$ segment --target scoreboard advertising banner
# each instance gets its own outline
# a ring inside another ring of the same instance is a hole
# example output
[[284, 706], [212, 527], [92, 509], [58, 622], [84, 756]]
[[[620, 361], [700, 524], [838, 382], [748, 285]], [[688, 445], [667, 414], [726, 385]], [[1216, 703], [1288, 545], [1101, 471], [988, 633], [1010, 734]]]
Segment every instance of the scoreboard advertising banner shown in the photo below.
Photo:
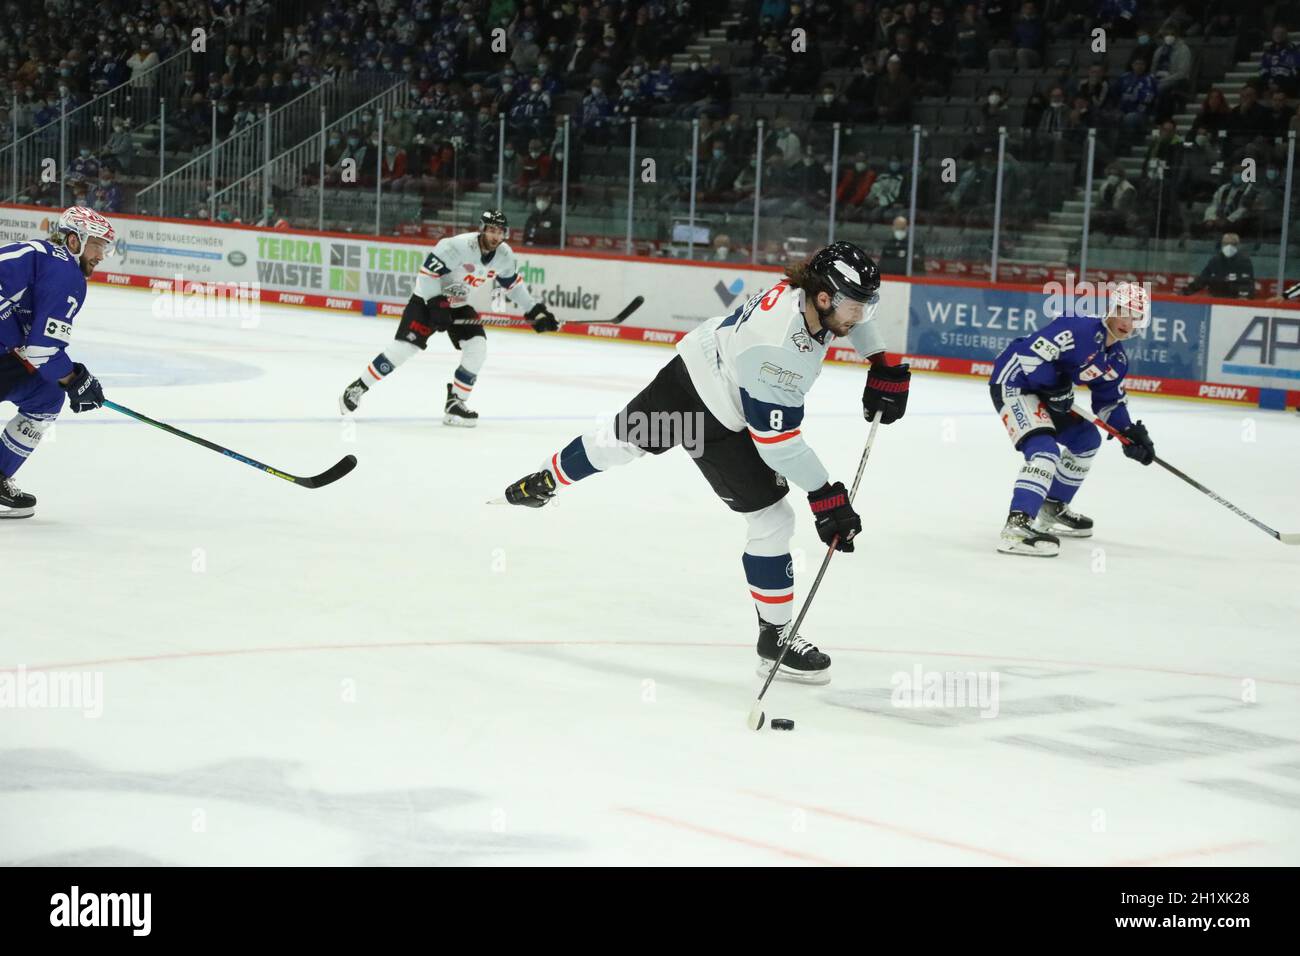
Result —
[[[418, 271], [432, 245], [429, 240], [404, 238], [380, 239], [114, 215], [119, 238], [117, 254], [102, 264], [94, 281], [183, 295], [219, 284], [225, 294], [248, 300], [324, 308], [396, 319], [413, 290]], [[728, 263], [689, 264], [671, 260], [543, 252], [516, 247], [521, 274], [535, 297], [554, 309], [569, 334], [672, 345], [704, 319], [727, 313], [780, 278], [779, 269]], [[1300, 406], [1300, 311], [1154, 299], [1151, 326], [1125, 345], [1131, 360], [1130, 391], [1277, 408]], [[996, 356], [1013, 339], [1036, 331], [1056, 316], [1061, 300], [1038, 291], [969, 284], [937, 284], [885, 280], [877, 320], [889, 349], [904, 354], [915, 370], [987, 377]], [[48, 233], [53, 210], [0, 206], [0, 243], [39, 238]], [[519, 313], [495, 287], [485, 286], [469, 299], [480, 312], [508, 323]], [[623, 326], [600, 325], [640, 294], [646, 302]], [[832, 361], [861, 361], [848, 347], [831, 349]]]

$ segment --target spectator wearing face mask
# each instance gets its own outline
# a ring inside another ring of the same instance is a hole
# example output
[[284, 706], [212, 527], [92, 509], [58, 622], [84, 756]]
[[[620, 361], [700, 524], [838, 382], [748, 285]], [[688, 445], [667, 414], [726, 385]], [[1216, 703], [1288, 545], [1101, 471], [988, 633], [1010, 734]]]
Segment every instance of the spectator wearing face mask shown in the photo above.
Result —
[[902, 160], [896, 155], [890, 158], [872, 183], [863, 204], [866, 218], [871, 221], [887, 222], [899, 215], [911, 197], [907, 187], [908, 177]]
[[1107, 175], [1099, 187], [1096, 203], [1093, 208], [1091, 225], [1093, 229], [1107, 235], [1126, 235], [1135, 224], [1137, 201], [1137, 189], [1128, 179], [1124, 169], [1119, 163], [1112, 163], [1106, 170]]
[[1210, 199], [1219, 185], [1222, 165], [1218, 150], [1208, 130], [1202, 127], [1195, 127], [1189, 140], [1184, 143], [1184, 154], [1179, 164], [1179, 177], [1178, 196], [1184, 202], [1204, 202]]
[[723, 232], [712, 237], [710, 261], [717, 262], [739, 262], [741, 258], [733, 246], [731, 237]]
[[[882, 274], [907, 275], [909, 223], [906, 217], [898, 216], [893, 219], [891, 236], [882, 246], [879, 269]], [[923, 275], [925, 271], [924, 264], [924, 253], [920, 243], [913, 241], [912, 276]]]
[[1182, 290], [1181, 295], [1192, 295], [1203, 289], [1208, 295], [1216, 297], [1245, 299], [1254, 297], [1255, 291], [1254, 269], [1249, 257], [1239, 250], [1240, 240], [1238, 233], [1227, 232], [1222, 235], [1220, 247], [1209, 259], [1198, 276], [1191, 280]]
[[99, 154], [105, 165], [119, 172], [129, 173], [134, 156], [134, 140], [127, 126], [126, 120], [120, 116], [113, 120], [113, 131]]
[[632, 117], [640, 117], [648, 115], [649, 106], [647, 100], [641, 93], [637, 84], [632, 81], [622, 83], [619, 97], [612, 105], [612, 119], [618, 122], [625, 122]]
[[687, 109], [682, 115], [698, 115], [700, 107], [707, 96], [710, 83], [709, 75], [703, 67], [702, 61], [698, 55], [691, 55], [686, 73], [678, 77], [678, 87], [681, 101], [689, 107], [695, 107], [694, 111]]
[[837, 122], [847, 122], [849, 118], [847, 104], [837, 96], [834, 85], [828, 83], [823, 85], [817, 99], [813, 115], [813, 124], [829, 124]]
[[141, 39], [136, 50], [126, 61], [126, 66], [131, 72], [131, 81], [134, 86], [145, 82], [143, 76], [160, 62], [157, 53], [153, 50], [152, 45], [147, 39]]
[[531, 26], [526, 26], [516, 34], [510, 60], [521, 74], [531, 73], [535, 68], [541, 53], [541, 47], [536, 41], [534, 30]]
[[1264, 168], [1263, 178], [1256, 185], [1254, 209], [1256, 221], [1257, 237], [1259, 241], [1277, 241], [1281, 235], [1284, 189], [1283, 172], [1277, 163], [1271, 162]]
[[102, 213], [117, 213], [121, 211], [122, 201], [122, 190], [115, 180], [112, 170], [105, 168], [100, 170], [98, 181], [92, 196], [92, 208], [96, 211]]
[[1199, 230], [1200, 234], [1209, 234], [1223, 230], [1244, 228], [1253, 215], [1256, 188], [1254, 183], [1246, 182], [1239, 167], [1232, 174], [1230, 180], [1221, 185], [1205, 209]]
[[732, 187], [736, 174], [735, 164], [729, 159], [723, 142], [713, 142], [699, 176], [699, 197], [701, 202], [708, 204], [720, 204], [733, 201], [736, 197]]
[[100, 168], [100, 162], [93, 154], [88, 145], [83, 144], [79, 148], [77, 156], [72, 160], [68, 167], [67, 174], [69, 181], [90, 183], [98, 179]]
[[876, 172], [869, 168], [865, 155], [859, 154], [844, 168], [836, 188], [836, 198], [837, 206], [847, 218], [861, 219], [865, 217], [867, 198], [876, 180]]
[[553, 129], [551, 98], [544, 90], [540, 79], [534, 76], [530, 80], [528, 91], [519, 96], [510, 108], [508, 122], [518, 135], [532, 137], [549, 137]]
[[1162, 37], [1162, 42], [1153, 55], [1151, 71], [1158, 85], [1156, 113], [1161, 117], [1173, 115], [1181, 111], [1191, 90], [1190, 79], [1193, 66], [1193, 54], [1187, 43], [1182, 39], [1180, 30], [1176, 27], [1167, 27]]
[[560, 218], [557, 211], [553, 208], [550, 196], [546, 194], [538, 194], [534, 201], [534, 208], [525, 223], [523, 241], [526, 246], [559, 246], [559, 236]]

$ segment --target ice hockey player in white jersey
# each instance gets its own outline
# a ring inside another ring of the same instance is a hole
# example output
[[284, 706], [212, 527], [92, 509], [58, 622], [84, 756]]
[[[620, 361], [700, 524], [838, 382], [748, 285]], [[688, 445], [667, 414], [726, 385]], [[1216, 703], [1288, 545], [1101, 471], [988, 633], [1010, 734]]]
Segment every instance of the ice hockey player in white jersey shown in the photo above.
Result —
[[[746, 519], [748, 534], [741, 562], [759, 618], [759, 673], [765, 676], [789, 636], [795, 587], [790, 546], [796, 514], [785, 498], [789, 481], [806, 491], [820, 539], [846, 552], [854, 550], [854, 538], [863, 528], [841, 481], [832, 482], [825, 466], [801, 435], [805, 397], [820, 373], [827, 350], [835, 338], [844, 337], [872, 363], [863, 396], [864, 413], [888, 424], [904, 416], [910, 379], [908, 366], [887, 363], [884, 343], [872, 319], [878, 306], [880, 277], [875, 263], [853, 243], [836, 242], [803, 263], [787, 269], [783, 281], [746, 301], [731, 314], [707, 320], [678, 342], [677, 355], [610, 423], [576, 438], [550, 456], [541, 470], [515, 481], [504, 494], [510, 504], [539, 508], [569, 486], [599, 472], [680, 445], [685, 448], [718, 496]], [[777, 677], [817, 684], [829, 682], [830, 657], [796, 634]]]
[[406, 305], [393, 342], [367, 366], [363, 374], [346, 388], [339, 401], [342, 414], [354, 412], [367, 391], [427, 346], [428, 338], [436, 332], [445, 332], [462, 357], [446, 390], [444, 424], [474, 427], [479, 416], [466, 405], [487, 355], [484, 325], [474, 321], [479, 313], [465, 301], [475, 289], [495, 281], [539, 333], [558, 330], [558, 322], [547, 306], [534, 300], [518, 271], [515, 255], [508, 242], [508, 220], [498, 209], [483, 212], [480, 230], [445, 238], [437, 243], [419, 271], [415, 291]]
[[87, 279], [112, 248], [116, 234], [108, 219], [88, 208], [74, 205], [61, 214], [48, 239], [0, 244], [0, 401], [16, 404], [17, 413], [0, 432], [0, 519], [32, 517], [37, 498], [20, 490], [12, 480], [18, 469], [28, 460], [67, 400], [74, 413], [101, 407], [105, 397], [100, 383], [81, 363], [74, 363], [67, 353], [75, 321], [86, 299]]

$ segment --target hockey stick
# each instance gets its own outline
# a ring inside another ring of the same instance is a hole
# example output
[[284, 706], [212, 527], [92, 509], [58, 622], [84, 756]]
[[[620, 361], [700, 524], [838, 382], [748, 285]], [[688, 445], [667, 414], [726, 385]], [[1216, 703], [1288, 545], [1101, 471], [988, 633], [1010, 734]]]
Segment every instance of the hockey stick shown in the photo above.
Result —
[[[615, 325], [623, 322], [642, 306], [645, 297], [638, 295], [620, 312], [611, 319], [601, 320], [571, 320], [577, 324], [608, 324]], [[454, 320], [453, 324], [462, 325], [485, 324], [508, 324], [527, 321], [521, 317], [486, 317], [479, 316], [473, 319], [460, 319]], [[562, 321], [561, 324], [571, 324]]]
[[315, 476], [301, 477], [282, 472], [263, 463], [242, 455], [229, 449], [144, 415], [107, 399], [103, 405], [116, 411], [249, 465], [294, 484], [308, 488], [319, 488], [334, 482], [351, 472], [357, 465], [357, 458], [350, 454], [325, 471]]
[[[835, 552], [839, 537], [837, 535], [829, 547], [818, 573], [786, 640], [763, 685], [748, 715], [747, 722], [750, 729], [756, 731], [762, 728], [765, 718], [761, 703], [773, 680], [787, 652], [797, 636], [801, 624], [810, 607], [824, 575]], [[853, 485], [848, 498], [850, 505], [855, 498], [878, 428], [879, 420], [873, 416], [871, 427]]]
[[[1266, 533], [1287, 545], [1300, 545], [1300, 533], [1285, 533], [1274, 530], [1157, 456], [1153, 456], [1153, 461], [1174, 475]], [[1101, 419], [1090, 414], [1080, 406], [1076, 405], [1071, 409], [1075, 415], [1098, 426], [1125, 444], [1133, 443], [1117, 429]]]

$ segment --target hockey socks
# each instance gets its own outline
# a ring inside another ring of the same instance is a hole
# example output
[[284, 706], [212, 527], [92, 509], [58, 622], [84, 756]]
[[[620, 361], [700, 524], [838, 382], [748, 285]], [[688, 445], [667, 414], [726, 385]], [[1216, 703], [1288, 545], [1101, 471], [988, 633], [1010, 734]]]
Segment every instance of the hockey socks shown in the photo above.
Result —
[[791, 620], [794, 595], [792, 556], [788, 553], [776, 556], [759, 556], [747, 552], [741, 557], [751, 596], [761, 619], [779, 627], [783, 626]]

